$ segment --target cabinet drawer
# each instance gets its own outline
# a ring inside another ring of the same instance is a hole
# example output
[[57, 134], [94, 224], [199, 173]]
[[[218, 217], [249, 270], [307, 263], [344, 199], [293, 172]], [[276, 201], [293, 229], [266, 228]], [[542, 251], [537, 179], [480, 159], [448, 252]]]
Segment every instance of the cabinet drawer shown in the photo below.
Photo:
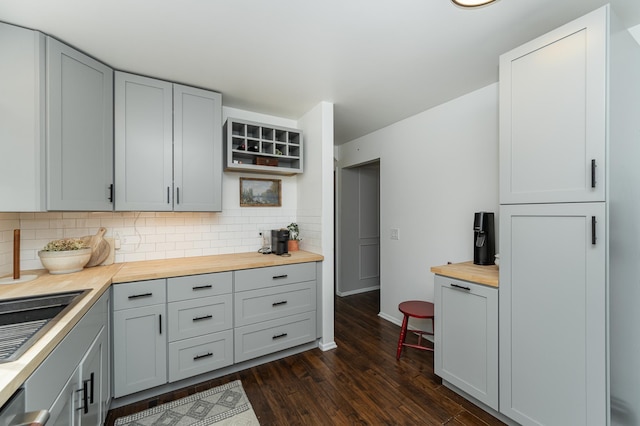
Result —
[[277, 286], [237, 293], [235, 295], [234, 307], [235, 323], [236, 327], [274, 319], [310, 311], [316, 311], [316, 281], [306, 281], [308, 282]]
[[168, 337], [170, 342], [198, 336], [233, 328], [232, 299], [232, 294], [227, 295], [215, 296], [178, 302], [173, 302], [168, 304], [169, 325], [168, 326]]
[[113, 286], [113, 310], [119, 310], [166, 303], [166, 279], [151, 280], [117, 284]]
[[168, 278], [167, 293], [168, 291], [168, 301], [172, 302], [184, 300], [218, 295], [232, 292], [232, 272], [224, 272], [222, 273], [216, 273]]
[[316, 280], [316, 265], [314, 262], [306, 263], [287, 265], [241, 270], [234, 272], [235, 290], [237, 292], [257, 289], [266, 287], [308, 281]]
[[315, 340], [316, 322], [316, 311], [301, 314], [236, 328], [234, 333], [235, 362], [237, 363], [306, 343], [310, 342]]
[[174, 382], [189, 377], [215, 370], [233, 364], [233, 330], [224, 331], [194, 338], [187, 339], [175, 342], [169, 344], [169, 381]]

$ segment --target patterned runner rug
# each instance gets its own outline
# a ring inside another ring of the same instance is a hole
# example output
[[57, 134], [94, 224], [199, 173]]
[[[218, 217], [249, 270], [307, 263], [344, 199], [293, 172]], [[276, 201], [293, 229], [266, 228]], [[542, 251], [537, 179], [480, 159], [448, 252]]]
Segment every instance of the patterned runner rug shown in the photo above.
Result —
[[208, 425], [225, 426], [259, 426], [259, 422], [245, 393], [240, 380], [217, 387], [137, 413], [116, 419], [115, 426], [202, 426]]

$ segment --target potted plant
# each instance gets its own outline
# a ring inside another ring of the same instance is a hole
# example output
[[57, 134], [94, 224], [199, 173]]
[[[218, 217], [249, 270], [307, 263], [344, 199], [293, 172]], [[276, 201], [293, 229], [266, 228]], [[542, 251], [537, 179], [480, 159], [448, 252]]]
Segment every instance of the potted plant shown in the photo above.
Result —
[[299, 230], [297, 223], [292, 223], [287, 226], [289, 232], [288, 251], [290, 252], [299, 250], [299, 241], [301, 241]]
[[82, 239], [67, 238], [52, 241], [47, 244], [38, 254], [43, 265], [51, 274], [62, 274], [81, 271], [91, 258], [91, 249], [86, 245]]

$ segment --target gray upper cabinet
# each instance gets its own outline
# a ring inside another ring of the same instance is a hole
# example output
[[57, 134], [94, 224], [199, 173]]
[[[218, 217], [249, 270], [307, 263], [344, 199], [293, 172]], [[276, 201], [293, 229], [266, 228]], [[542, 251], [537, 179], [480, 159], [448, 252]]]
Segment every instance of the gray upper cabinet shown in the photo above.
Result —
[[221, 211], [221, 98], [220, 94], [126, 73], [116, 72], [115, 81], [115, 135], [116, 211]]
[[172, 185], [172, 87], [171, 83], [125, 73], [115, 72], [115, 138], [116, 210], [172, 211], [171, 189]]
[[0, 116], [0, 158], [7, 159], [0, 170], [1, 193], [0, 210], [24, 212], [52, 210], [112, 211], [109, 191], [113, 178], [113, 72], [109, 67], [42, 33], [6, 24], [0, 22], [0, 108], [3, 112]]
[[222, 153], [221, 95], [217, 93], [180, 85], [173, 84], [174, 114], [174, 156], [173, 161], [175, 194], [174, 211], [221, 211], [222, 164], [220, 160]]
[[6, 24], [0, 22], [0, 102], [0, 156], [3, 160], [0, 170], [0, 211], [29, 212], [46, 210], [45, 141], [45, 37], [42, 33]]
[[607, 52], [606, 25], [601, 13], [585, 16], [502, 55], [500, 61], [500, 204], [560, 202], [584, 202], [605, 201], [605, 160], [607, 87]]
[[48, 210], [111, 211], [113, 207], [111, 191], [113, 182], [113, 69], [48, 36], [46, 45], [47, 59], [47, 134]]

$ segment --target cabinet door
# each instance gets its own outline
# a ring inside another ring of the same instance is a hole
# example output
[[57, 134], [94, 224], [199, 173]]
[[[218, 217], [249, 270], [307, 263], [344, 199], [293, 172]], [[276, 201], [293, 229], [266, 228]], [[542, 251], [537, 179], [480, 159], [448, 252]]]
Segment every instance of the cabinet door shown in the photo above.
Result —
[[103, 376], [103, 364], [107, 362], [106, 356], [106, 350], [105, 329], [102, 329], [81, 363], [80, 371], [81, 375], [80, 388], [80, 399], [79, 414], [81, 418], [81, 424], [84, 426], [102, 426], [105, 413], [103, 413], [102, 400], [104, 399], [102, 382], [106, 379]]
[[526, 205], [502, 206], [500, 216], [500, 245], [501, 249], [499, 310], [500, 320], [500, 411], [523, 425], [558, 424], [605, 425], [607, 418], [606, 306], [607, 300], [605, 265], [605, 203]]
[[115, 172], [116, 184], [115, 189], [116, 209], [120, 211], [130, 210], [137, 211], [171, 211], [173, 206], [172, 191], [172, 83], [116, 71], [115, 76]]
[[47, 41], [47, 137], [48, 210], [111, 211], [113, 207], [110, 188], [113, 183], [113, 70], [101, 63], [48, 36]]
[[80, 365], [74, 371], [55, 400], [49, 411], [51, 415], [46, 425], [61, 426], [79, 426], [79, 418], [77, 414], [79, 408], [81, 404], [79, 389], [81, 389], [80, 372]]
[[605, 201], [606, 87], [606, 22], [607, 8], [602, 8], [505, 54], [500, 57], [500, 204], [553, 202]]
[[0, 22], [0, 113], [0, 156], [2, 163], [0, 170], [0, 193], [0, 211], [23, 212], [44, 211], [46, 207], [45, 116], [45, 36], [38, 32]]
[[221, 106], [221, 95], [217, 93], [175, 84], [173, 89], [174, 103], [174, 211], [221, 211], [222, 159]]
[[113, 362], [114, 374], [114, 397], [120, 397], [166, 383], [167, 377], [167, 350], [165, 304], [123, 310], [114, 312], [114, 358]]
[[494, 409], [498, 410], [498, 289], [442, 276], [435, 276], [435, 360], [434, 367], [437, 375]]

